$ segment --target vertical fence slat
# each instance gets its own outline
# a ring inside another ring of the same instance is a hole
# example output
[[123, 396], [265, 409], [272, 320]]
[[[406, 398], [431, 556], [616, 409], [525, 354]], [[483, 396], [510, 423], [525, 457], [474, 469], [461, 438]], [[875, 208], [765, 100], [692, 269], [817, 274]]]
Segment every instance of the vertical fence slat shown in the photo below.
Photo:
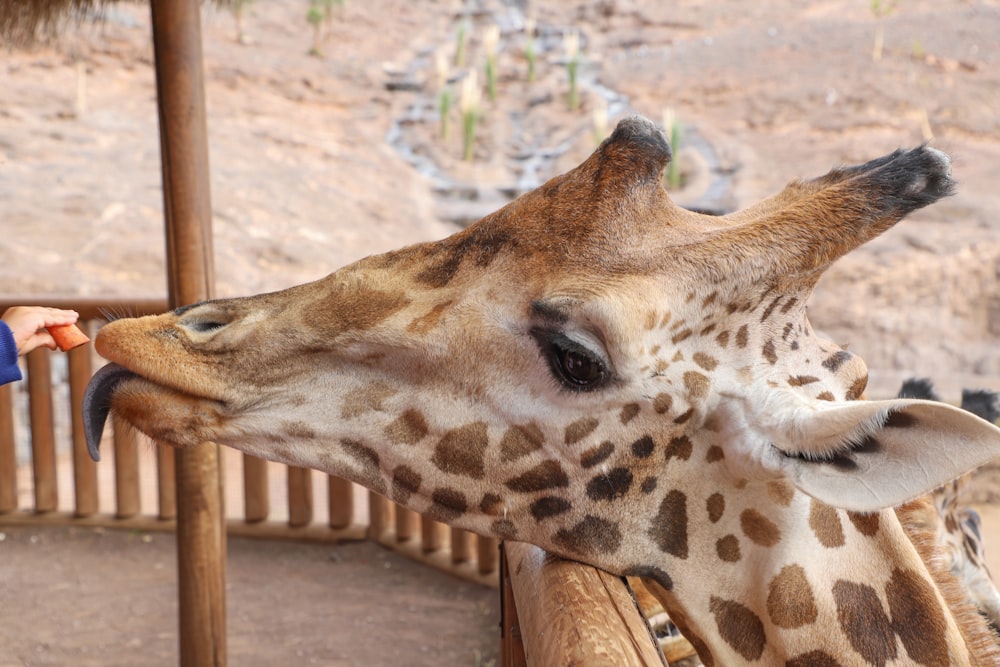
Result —
[[58, 509], [57, 465], [56, 460], [51, 374], [49, 352], [48, 348], [39, 348], [27, 355], [28, 381], [33, 461], [35, 512], [54, 511]]
[[[99, 502], [96, 463], [89, 458], [83, 424], [82, 406], [84, 393], [92, 372], [90, 345], [78, 347], [67, 353], [71, 419], [72, 427], [72, 443], [74, 486], [74, 512], [76, 516], [83, 517], [91, 516], [99, 511]], [[90, 335], [88, 323], [82, 321], [81, 326]]]
[[384, 497], [374, 492], [369, 491], [369, 522], [368, 537], [375, 541], [379, 540], [388, 527], [390, 518], [390, 502]]
[[485, 575], [497, 571], [499, 552], [498, 541], [494, 538], [485, 537], [476, 535], [477, 567], [479, 573]]
[[417, 533], [419, 529], [419, 514], [396, 504], [394, 508], [395, 513], [396, 537], [397, 542], [405, 542], [411, 540]]
[[13, 411], [13, 394], [12, 385], [0, 385], [0, 514], [11, 512], [17, 509], [17, 471], [16, 448]]
[[300, 527], [308, 525], [312, 522], [313, 514], [313, 497], [311, 473], [310, 469], [288, 466], [288, 498], [289, 526], [294, 527]]
[[270, 507], [267, 460], [244, 454], [242, 458], [243, 462], [244, 502], [244, 520], [249, 523], [254, 523], [266, 520], [270, 512]]
[[471, 560], [472, 548], [472, 539], [474, 535], [462, 529], [451, 528], [451, 553], [452, 563], [457, 564], [467, 562]]
[[158, 506], [158, 519], [163, 520], [171, 520], [177, 518], [176, 477], [176, 460], [174, 448], [156, 442]]
[[116, 499], [116, 518], [131, 518], [139, 514], [141, 507], [139, 485], [140, 479], [139, 475], [138, 444], [135, 432], [129, 425], [116, 415], [112, 415], [114, 443], [114, 460]]
[[444, 536], [448, 528], [442, 524], [425, 516], [421, 516], [421, 544], [422, 550], [426, 553], [434, 553], [441, 550], [443, 546]]
[[354, 486], [350, 481], [334, 476], [328, 476], [328, 495], [329, 527], [334, 528], [347, 528], [354, 520]]

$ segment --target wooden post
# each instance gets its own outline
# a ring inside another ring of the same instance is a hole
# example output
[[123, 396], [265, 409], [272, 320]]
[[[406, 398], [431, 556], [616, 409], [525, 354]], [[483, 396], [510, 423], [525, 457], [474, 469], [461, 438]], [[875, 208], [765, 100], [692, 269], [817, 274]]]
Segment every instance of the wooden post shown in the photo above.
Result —
[[312, 522], [313, 514], [313, 496], [311, 470], [306, 468], [287, 466], [289, 526], [294, 528], [307, 526]]
[[17, 469], [12, 388], [10, 384], [0, 386], [0, 514], [11, 512], [17, 509]]
[[[199, 0], [152, 0], [151, 8], [161, 147], [167, 255], [169, 305], [174, 308], [212, 298], [214, 275], [211, 236], [211, 208], [207, 133], [202, 66]], [[225, 532], [218, 447], [210, 443], [175, 451], [180, 642], [181, 667], [224, 666], [227, 661], [225, 621]]]
[[[72, 427], [72, 446], [75, 496], [74, 513], [76, 517], [88, 517], [98, 512], [99, 506], [96, 462], [91, 460], [88, 453], [83, 426], [82, 404], [84, 392], [92, 372], [91, 355], [91, 346], [82, 346], [68, 352], [68, 366]], [[87, 334], [92, 336], [89, 322], [81, 322], [81, 326]]]
[[51, 368], [48, 348], [38, 348], [27, 355], [27, 362], [32, 450], [32, 460], [34, 479], [35, 512], [57, 511], [58, 507], [57, 466], [56, 460], [51, 381]]

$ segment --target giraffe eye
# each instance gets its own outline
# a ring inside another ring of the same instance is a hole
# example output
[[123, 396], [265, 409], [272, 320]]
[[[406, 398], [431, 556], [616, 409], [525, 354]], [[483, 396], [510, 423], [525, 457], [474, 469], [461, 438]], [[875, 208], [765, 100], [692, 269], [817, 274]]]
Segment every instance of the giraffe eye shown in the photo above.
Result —
[[610, 374], [605, 362], [584, 346], [564, 335], [547, 332], [534, 332], [541, 348], [548, 361], [553, 376], [565, 387], [577, 391], [590, 391], [598, 388], [606, 382]]

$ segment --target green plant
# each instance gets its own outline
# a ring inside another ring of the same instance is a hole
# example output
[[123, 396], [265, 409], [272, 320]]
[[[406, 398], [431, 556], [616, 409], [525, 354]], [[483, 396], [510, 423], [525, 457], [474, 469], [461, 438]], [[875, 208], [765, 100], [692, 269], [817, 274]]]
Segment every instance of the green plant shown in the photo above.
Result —
[[663, 111], [663, 122], [664, 128], [668, 135], [671, 148], [672, 157], [666, 168], [665, 179], [667, 189], [674, 191], [679, 190], [682, 184], [682, 172], [679, 158], [683, 133], [683, 128], [677, 117], [676, 113], [673, 109], [669, 108]]
[[534, 82], [536, 75], [536, 59], [537, 57], [535, 45], [535, 31], [536, 27], [534, 18], [529, 17], [525, 19], [524, 27], [525, 37], [524, 55], [527, 63], [527, 82]]
[[608, 108], [607, 101], [602, 97], [595, 107], [592, 116], [595, 145], [600, 145], [609, 134], [608, 120]]
[[307, 21], [313, 29], [313, 42], [311, 47], [308, 52], [309, 54], [317, 57], [322, 56], [322, 43], [323, 39], [322, 28], [325, 23], [329, 31], [332, 21], [333, 11], [334, 7], [343, 7], [346, 0], [309, 0], [309, 5], [306, 16]]
[[570, 110], [575, 112], [579, 107], [579, 96], [577, 83], [578, 71], [580, 62], [580, 33], [574, 30], [571, 30], [565, 34], [563, 38], [567, 72], [569, 83], [568, 105]]
[[236, 30], [236, 41], [240, 44], [245, 44], [250, 43], [244, 31], [244, 10], [255, 0], [232, 0], [231, 7], [235, 22]]
[[476, 127], [479, 119], [479, 107], [481, 96], [476, 70], [472, 70], [466, 76], [462, 83], [460, 99], [460, 109], [463, 120], [463, 160], [470, 161], [474, 160], [475, 148]]
[[890, 15], [896, 10], [897, 6], [895, 0], [871, 0], [870, 5], [870, 9], [876, 20], [876, 28], [872, 56], [874, 61], [879, 61], [882, 57], [884, 46], [884, 18]]
[[497, 48], [500, 37], [500, 31], [499, 27], [495, 25], [491, 25], [484, 30], [483, 42], [486, 60], [485, 69], [487, 84], [487, 93], [491, 102], [496, 101], [497, 55]]
[[455, 54], [454, 63], [456, 67], [460, 68], [464, 67], [465, 63], [468, 37], [468, 20], [463, 20], [459, 25], [456, 33], [455, 46]]
[[451, 88], [448, 85], [448, 69], [447, 58], [443, 51], [438, 50], [435, 55], [435, 68], [438, 91], [438, 107], [440, 130], [442, 140], [447, 140], [449, 135], [449, 122], [453, 96]]

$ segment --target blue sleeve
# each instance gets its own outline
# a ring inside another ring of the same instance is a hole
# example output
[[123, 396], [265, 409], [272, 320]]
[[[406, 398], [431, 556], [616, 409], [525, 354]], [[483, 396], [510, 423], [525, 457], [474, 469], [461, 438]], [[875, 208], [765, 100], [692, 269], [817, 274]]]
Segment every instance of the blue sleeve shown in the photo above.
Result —
[[0, 385], [23, 379], [18, 364], [18, 353], [13, 333], [7, 324], [0, 320]]

